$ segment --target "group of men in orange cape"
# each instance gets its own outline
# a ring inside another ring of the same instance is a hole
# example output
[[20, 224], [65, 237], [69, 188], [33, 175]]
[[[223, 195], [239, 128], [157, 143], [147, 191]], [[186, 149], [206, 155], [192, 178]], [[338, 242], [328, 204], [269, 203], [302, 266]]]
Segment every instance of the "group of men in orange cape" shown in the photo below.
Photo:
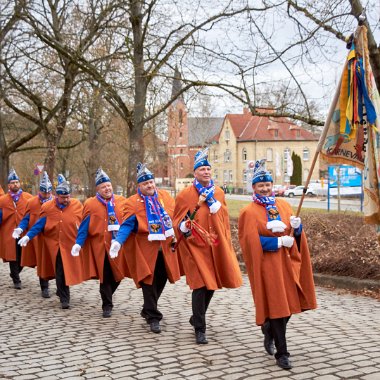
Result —
[[[153, 333], [160, 333], [162, 314], [158, 308], [158, 301], [167, 281], [174, 284], [183, 274], [192, 292], [192, 312], [189, 323], [194, 327], [196, 344], [207, 344], [206, 329], [206, 314], [215, 290], [223, 288], [239, 288], [242, 284], [242, 277], [236, 255], [232, 246], [228, 212], [223, 190], [214, 185], [206, 150], [196, 153], [194, 165], [194, 183], [178, 194], [175, 200], [165, 191], [156, 188], [154, 176], [144, 164], [137, 164], [137, 193], [127, 199], [114, 194], [110, 178], [102, 169], [98, 169], [95, 180], [97, 193], [82, 204], [71, 196], [70, 186], [61, 174], [53, 197], [51, 182], [45, 172], [41, 181], [39, 192], [35, 197], [22, 191], [17, 173], [12, 169], [8, 178], [8, 193], [0, 196], [0, 257], [9, 264], [11, 278], [16, 289], [21, 289], [20, 272], [24, 266], [37, 267], [42, 297], [49, 298], [49, 280], [55, 278], [62, 309], [70, 308], [70, 287], [90, 279], [99, 279], [103, 318], [111, 318], [113, 306], [112, 298], [121, 280], [126, 277], [132, 278], [138, 288], [142, 288], [143, 302], [141, 313]], [[256, 322], [261, 328], [264, 335], [264, 347], [267, 353], [275, 356], [277, 365], [284, 369], [292, 368], [286, 341], [286, 325], [291, 315], [316, 308], [315, 292], [306, 237], [299, 217], [292, 216], [292, 210], [286, 201], [275, 199], [272, 191], [273, 181], [262, 160], [256, 163], [253, 180], [253, 202], [242, 210], [239, 219], [239, 237], [256, 307]]]

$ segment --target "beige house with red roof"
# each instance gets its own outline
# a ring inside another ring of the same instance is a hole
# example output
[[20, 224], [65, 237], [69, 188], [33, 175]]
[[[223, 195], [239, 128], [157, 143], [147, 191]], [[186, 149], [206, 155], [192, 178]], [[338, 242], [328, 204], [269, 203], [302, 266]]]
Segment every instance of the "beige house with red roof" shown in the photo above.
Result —
[[[274, 184], [288, 184], [290, 180], [287, 170], [287, 155], [294, 152], [301, 157], [303, 181], [307, 178], [318, 143], [318, 137], [285, 118], [254, 116], [245, 108], [242, 114], [228, 114], [223, 118], [205, 118], [189, 117], [183, 99], [181, 95], [168, 109], [168, 141], [167, 145], [168, 165], [168, 174], [170, 185], [175, 187], [180, 179], [185, 186], [191, 182], [195, 152], [209, 145], [209, 160], [213, 168], [213, 176], [217, 185], [221, 186], [225, 183], [239, 192], [244, 192], [251, 189], [249, 164], [259, 159], [266, 158], [267, 162], [266, 167], [272, 173]], [[172, 92], [173, 96], [181, 90], [180, 74], [176, 68]], [[319, 176], [319, 161], [313, 171], [312, 179], [317, 180]], [[271, 112], [267, 108], [266, 113]]]
[[[213, 168], [215, 181], [220, 187], [225, 183], [240, 192], [250, 189], [249, 164], [264, 157], [267, 161], [266, 166], [271, 173], [275, 184], [289, 184], [290, 179], [287, 173], [287, 156], [291, 157], [293, 152], [301, 158], [303, 181], [307, 178], [318, 143], [318, 137], [287, 119], [258, 116], [254, 116], [245, 108], [242, 114], [226, 114], [219, 133], [212, 139], [209, 152], [209, 160]], [[312, 180], [317, 180], [319, 176], [319, 163], [317, 162], [313, 172]]]

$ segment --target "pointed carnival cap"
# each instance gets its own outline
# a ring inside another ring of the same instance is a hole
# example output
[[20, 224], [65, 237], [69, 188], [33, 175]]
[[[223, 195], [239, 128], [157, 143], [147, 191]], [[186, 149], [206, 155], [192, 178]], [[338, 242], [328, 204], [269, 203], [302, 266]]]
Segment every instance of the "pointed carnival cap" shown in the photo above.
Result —
[[52, 184], [46, 171], [44, 171], [44, 172], [41, 179], [40, 183], [40, 187], [39, 188], [41, 192], [43, 192], [47, 193], [52, 191]]
[[10, 170], [8, 176], [8, 183], [10, 183], [12, 181], [18, 181], [20, 180], [15, 170], [13, 168], [11, 169]]
[[271, 176], [270, 172], [265, 169], [265, 164], [266, 160], [264, 159], [260, 159], [262, 160], [256, 161], [253, 171], [252, 185], [259, 182], [273, 182], [272, 176]]
[[199, 167], [203, 166], [207, 166], [211, 167], [211, 165], [208, 161], [208, 147], [203, 150], [198, 151], [195, 155], [194, 162], [194, 168], [192, 169], [196, 170]]
[[66, 180], [64, 176], [62, 174], [58, 174], [58, 185], [56, 188], [56, 193], [60, 195], [67, 195], [71, 193], [70, 185], [69, 184]]
[[108, 175], [103, 171], [101, 167], [99, 169], [98, 167], [95, 177], [95, 182], [96, 186], [100, 185], [102, 183], [107, 182], [111, 182], [111, 181]]
[[137, 165], [137, 183], [139, 183], [150, 180], [150, 179], [154, 179], [154, 175], [153, 174], [150, 170], [146, 168], [146, 164], [140, 163], [140, 161]]

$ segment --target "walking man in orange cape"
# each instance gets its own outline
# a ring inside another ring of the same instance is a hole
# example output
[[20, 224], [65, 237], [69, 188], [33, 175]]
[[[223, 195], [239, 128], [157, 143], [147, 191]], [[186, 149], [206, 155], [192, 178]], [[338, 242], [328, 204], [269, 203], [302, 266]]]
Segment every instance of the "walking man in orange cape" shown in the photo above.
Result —
[[69, 286], [76, 285], [84, 281], [83, 270], [83, 264], [81, 258], [71, 256], [71, 248], [74, 244], [78, 228], [81, 221], [83, 206], [77, 199], [71, 198], [71, 190], [69, 184], [62, 175], [59, 175], [58, 185], [56, 189], [56, 196], [51, 200], [43, 204], [41, 208], [40, 217], [23, 238], [19, 240], [18, 245], [25, 247], [29, 241], [41, 233], [43, 234], [42, 245], [42, 252], [41, 277], [48, 279], [56, 277], [57, 295], [60, 299], [62, 309], [70, 309], [70, 291]]
[[[211, 177], [211, 166], [208, 161], [207, 150], [196, 153], [194, 167], [194, 180], [193, 185], [186, 188], [177, 195], [174, 216], [174, 224], [184, 236], [179, 238], [178, 250], [185, 274], [187, 283], [192, 291], [192, 315], [189, 323], [194, 327], [197, 344], [207, 344], [206, 331], [206, 312], [215, 290], [223, 288], [236, 288], [242, 286], [242, 279], [236, 255], [232, 246], [229, 218], [223, 190], [215, 186]], [[188, 217], [196, 207], [198, 211], [192, 221]], [[200, 203], [200, 197], [206, 201]]]
[[26, 209], [27, 201], [33, 196], [21, 189], [20, 179], [14, 169], [11, 169], [8, 176], [8, 193], [0, 197], [0, 256], [5, 262], [9, 262], [10, 271], [10, 275], [13, 281], [14, 287], [17, 289], [21, 289], [21, 285], [20, 272], [22, 271], [21, 260], [22, 253], [21, 248], [17, 243], [18, 239], [16, 241], [11, 237], [14, 230], [18, 225], [23, 217]]
[[96, 173], [95, 184], [96, 182], [96, 196], [87, 199], [84, 205], [82, 222], [79, 228], [75, 244], [72, 248], [71, 253], [74, 256], [79, 256], [81, 248], [83, 247], [82, 257], [84, 264], [85, 279], [99, 279], [100, 283], [99, 289], [102, 301], [102, 309], [103, 317], [107, 318], [111, 317], [113, 306], [112, 298], [122, 279], [128, 275], [128, 271], [125, 262], [121, 257], [116, 260], [110, 260], [109, 251], [112, 239], [114, 239], [120, 227], [122, 220], [122, 214], [126, 199], [118, 195], [114, 195], [111, 180], [107, 175], [100, 167]]
[[150, 326], [150, 330], [154, 333], [161, 333], [160, 321], [164, 317], [158, 309], [158, 301], [168, 279], [172, 283], [180, 279], [180, 270], [176, 253], [171, 251], [171, 243], [173, 242], [174, 234], [172, 219], [174, 208], [174, 200], [166, 191], [157, 189], [155, 184], [154, 175], [146, 168], [145, 164], [139, 163], [137, 169], [138, 192], [127, 199], [122, 225], [115, 240], [112, 244], [110, 252], [111, 257], [116, 257], [123, 243], [125, 256], [132, 277], [137, 287], [141, 287], [144, 301], [141, 315]]
[[[46, 170], [41, 178], [38, 195], [33, 197], [28, 200], [24, 216], [17, 228], [14, 229], [12, 236], [15, 239], [19, 239], [22, 233], [30, 229], [39, 218], [42, 204], [43, 204], [52, 199], [52, 185]], [[22, 249], [21, 264], [22, 266], [33, 267], [37, 266], [37, 276], [38, 274], [41, 290], [41, 294], [43, 298], [50, 298], [49, 289], [49, 281], [41, 277], [42, 253], [41, 247], [42, 241], [42, 236], [38, 235], [33, 241], [32, 243]]]
[[[287, 347], [286, 336], [286, 327], [291, 315], [307, 310], [316, 308], [316, 301], [314, 285], [309, 253], [306, 236], [302, 230], [301, 219], [294, 216], [291, 206], [284, 200], [275, 198], [273, 191], [273, 181], [271, 175], [264, 167], [265, 160], [256, 161], [252, 182], [253, 194], [253, 202], [242, 210], [239, 217], [239, 239], [250, 282], [256, 309], [256, 324], [261, 326], [264, 337], [264, 347], [269, 355], [274, 355], [274, 344], [276, 348], [275, 356], [277, 365], [284, 369], [292, 369]], [[290, 233], [294, 228], [294, 238]]]

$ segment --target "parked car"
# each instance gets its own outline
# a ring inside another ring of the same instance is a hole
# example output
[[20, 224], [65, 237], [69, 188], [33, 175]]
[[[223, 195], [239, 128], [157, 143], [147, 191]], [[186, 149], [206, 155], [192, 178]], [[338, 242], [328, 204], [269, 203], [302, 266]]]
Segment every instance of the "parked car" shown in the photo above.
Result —
[[277, 196], [284, 196], [285, 188], [284, 186], [280, 185], [273, 185], [273, 191], [276, 197]]
[[[284, 196], [288, 197], [301, 196], [302, 196], [303, 192], [304, 186], [297, 186], [294, 188], [288, 189], [284, 192]], [[308, 188], [306, 194], [308, 196], [316, 196], [317, 194], [315, 189]]]

